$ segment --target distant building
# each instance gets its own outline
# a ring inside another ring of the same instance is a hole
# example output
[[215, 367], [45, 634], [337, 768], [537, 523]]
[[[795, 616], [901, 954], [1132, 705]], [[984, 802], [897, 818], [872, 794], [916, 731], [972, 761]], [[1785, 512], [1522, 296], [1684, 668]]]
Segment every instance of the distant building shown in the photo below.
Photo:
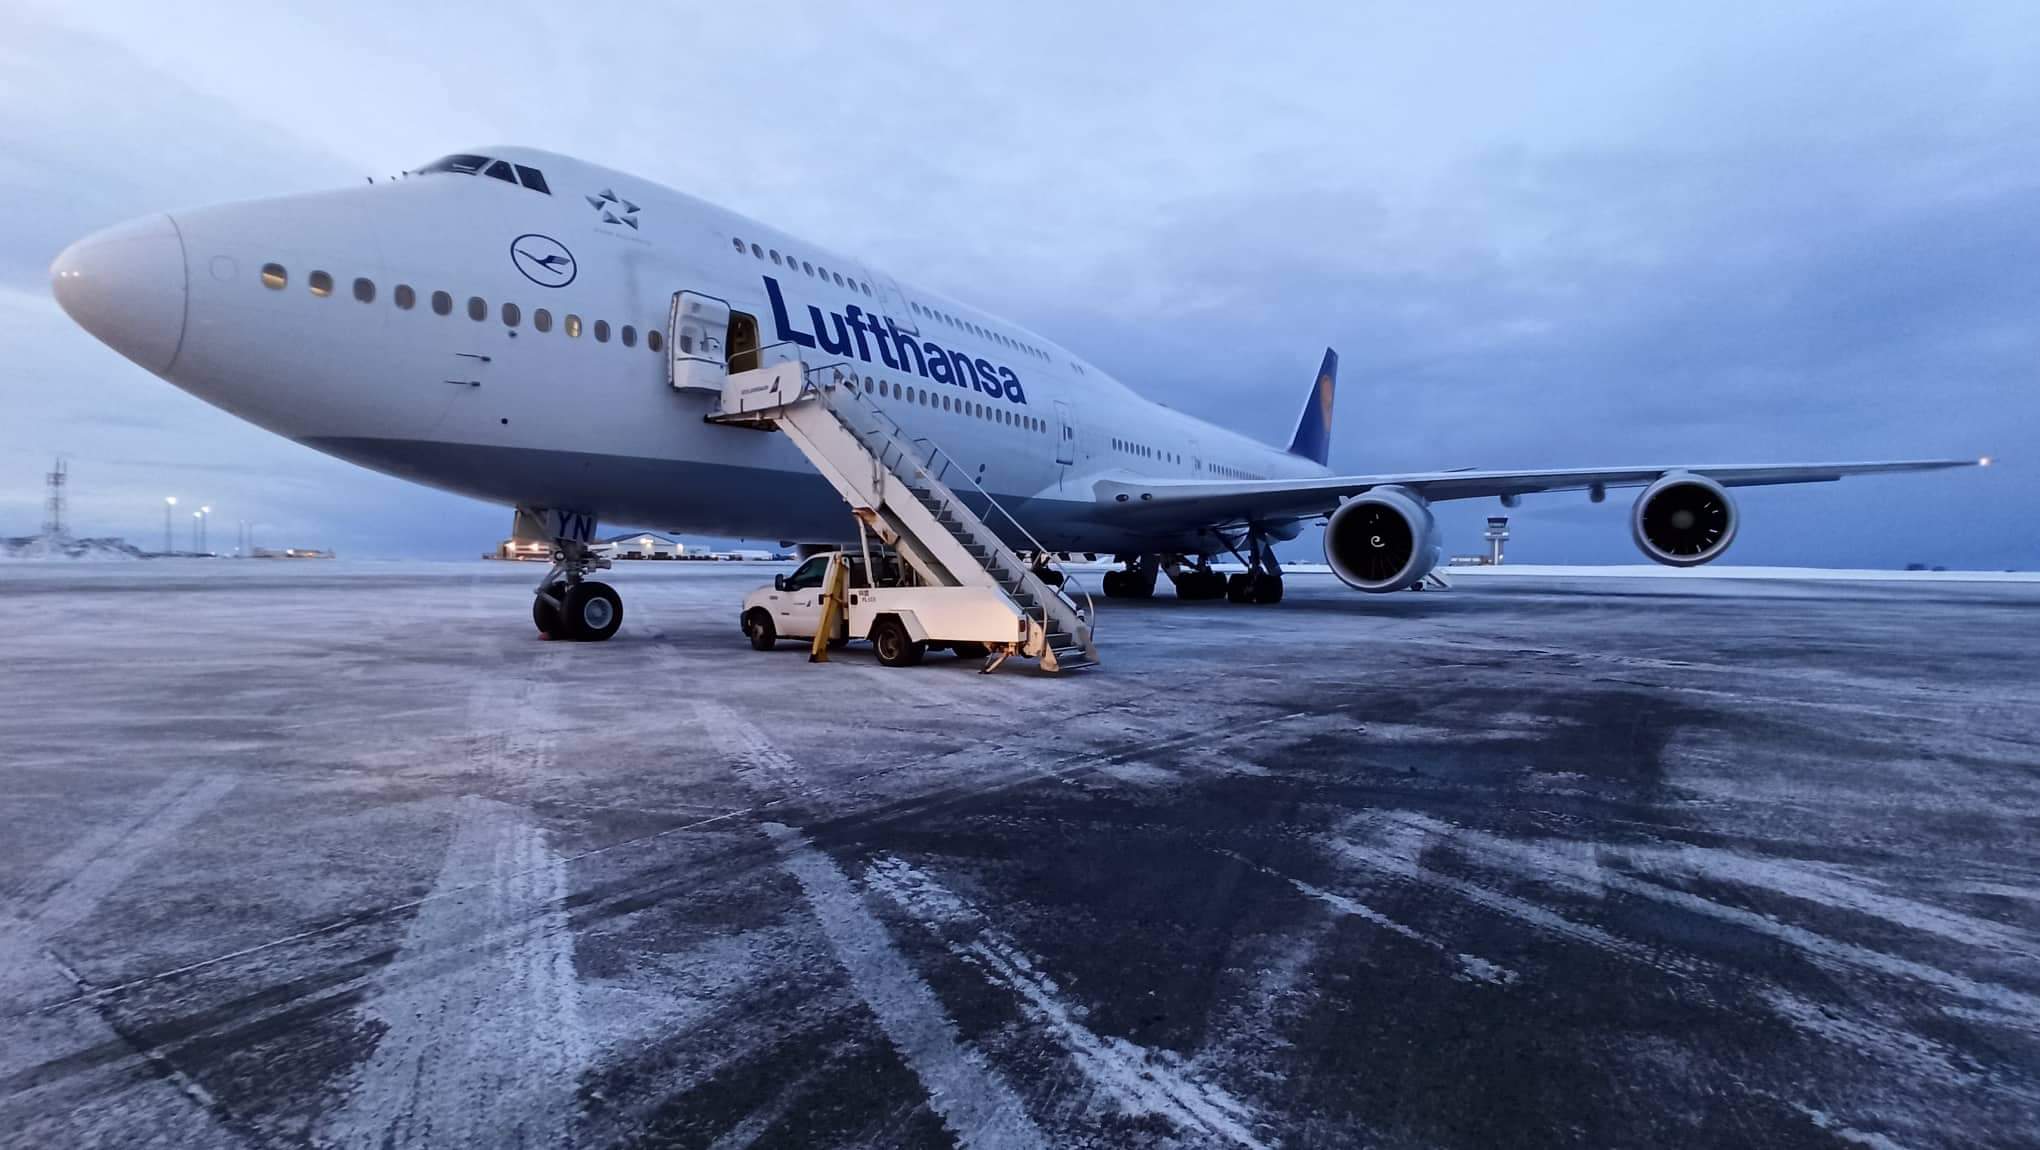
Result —
[[282, 549], [262, 548], [255, 548], [250, 551], [250, 557], [261, 559], [332, 559], [336, 557], [334, 551], [309, 548], [286, 548]]
[[669, 537], [651, 532], [638, 532], [613, 537], [595, 545], [594, 550], [599, 555], [616, 560], [668, 560], [682, 558], [688, 553], [685, 545]]

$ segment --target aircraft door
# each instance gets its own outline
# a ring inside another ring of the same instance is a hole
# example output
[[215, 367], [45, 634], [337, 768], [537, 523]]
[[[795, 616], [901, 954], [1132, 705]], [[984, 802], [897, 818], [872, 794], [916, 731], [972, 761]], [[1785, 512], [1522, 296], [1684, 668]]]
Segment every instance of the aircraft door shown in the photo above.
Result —
[[726, 300], [690, 291], [679, 291], [672, 297], [668, 325], [669, 381], [675, 389], [721, 391], [727, 375], [725, 348], [731, 310]]
[[1069, 404], [1057, 399], [1054, 403], [1058, 424], [1056, 444], [1056, 460], [1058, 464], [1069, 465], [1075, 463], [1076, 439], [1076, 429]]
[[879, 292], [884, 315], [892, 319], [899, 331], [918, 336], [919, 332], [914, 311], [897, 282], [889, 275], [875, 271], [870, 273], [870, 279]]

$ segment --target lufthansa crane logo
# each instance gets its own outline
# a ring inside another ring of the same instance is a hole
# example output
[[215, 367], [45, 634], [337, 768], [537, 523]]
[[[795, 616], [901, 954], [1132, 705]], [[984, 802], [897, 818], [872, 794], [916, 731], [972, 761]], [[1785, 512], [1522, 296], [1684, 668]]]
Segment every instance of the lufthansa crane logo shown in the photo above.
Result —
[[513, 263], [526, 278], [542, 287], [561, 288], [573, 282], [577, 273], [577, 265], [571, 252], [560, 242], [544, 234], [528, 233], [514, 239], [510, 246]]

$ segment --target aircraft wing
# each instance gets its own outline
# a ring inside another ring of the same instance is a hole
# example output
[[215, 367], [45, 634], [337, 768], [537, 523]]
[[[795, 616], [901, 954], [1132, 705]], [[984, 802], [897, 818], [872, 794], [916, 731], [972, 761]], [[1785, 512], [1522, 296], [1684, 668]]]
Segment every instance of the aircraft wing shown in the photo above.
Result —
[[1923, 471], [1989, 465], [1988, 458], [1771, 465], [1663, 465], [1642, 467], [1513, 471], [1475, 469], [1261, 481], [1143, 479], [1106, 478], [1095, 481], [1094, 494], [1102, 509], [1127, 519], [1188, 520], [1214, 525], [1245, 521], [1282, 521], [1329, 515], [1343, 500], [1377, 487], [1403, 487], [1432, 502], [1586, 489], [1645, 487], [1669, 473], [1688, 473], [1707, 477], [1726, 487], [1829, 482], [1850, 476]]

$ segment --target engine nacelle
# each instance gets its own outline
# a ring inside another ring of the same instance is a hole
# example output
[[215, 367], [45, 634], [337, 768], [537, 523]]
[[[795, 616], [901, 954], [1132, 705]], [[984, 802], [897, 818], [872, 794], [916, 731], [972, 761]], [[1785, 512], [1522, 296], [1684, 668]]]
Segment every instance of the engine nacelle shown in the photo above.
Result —
[[1735, 535], [1739, 517], [1727, 489], [1714, 481], [1692, 473], [1674, 472], [1661, 477], [1638, 496], [1632, 511], [1632, 533], [1638, 547], [1655, 562], [1676, 567], [1694, 566], [1714, 560], [1728, 548]]
[[1348, 585], [1366, 592], [1402, 591], [1418, 583], [1437, 565], [1441, 546], [1434, 518], [1425, 500], [1406, 489], [1395, 487], [1376, 488], [1343, 503], [1331, 516], [1324, 531], [1324, 555], [1332, 571]]

